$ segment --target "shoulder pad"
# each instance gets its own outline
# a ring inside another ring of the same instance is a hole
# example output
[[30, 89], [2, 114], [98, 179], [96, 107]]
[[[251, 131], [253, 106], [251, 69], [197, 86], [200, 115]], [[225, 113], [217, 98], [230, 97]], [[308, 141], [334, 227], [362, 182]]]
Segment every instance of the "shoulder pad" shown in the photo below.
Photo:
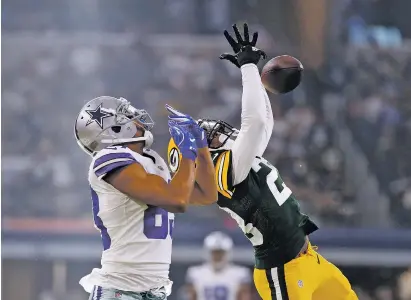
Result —
[[131, 150], [126, 147], [118, 146], [112, 146], [104, 149], [98, 152], [93, 158], [91, 163], [91, 167], [96, 176], [100, 179], [102, 178], [110, 172], [136, 162], [137, 161]]

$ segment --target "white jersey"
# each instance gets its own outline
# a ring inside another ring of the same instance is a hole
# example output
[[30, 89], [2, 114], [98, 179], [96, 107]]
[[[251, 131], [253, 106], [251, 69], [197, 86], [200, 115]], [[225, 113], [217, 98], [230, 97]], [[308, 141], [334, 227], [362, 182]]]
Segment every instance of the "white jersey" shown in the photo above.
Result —
[[147, 205], [122, 193], [106, 182], [103, 178], [108, 173], [133, 163], [138, 163], [143, 166], [146, 172], [160, 176], [168, 183], [171, 179], [167, 165], [161, 157], [154, 151], [145, 149], [143, 155], [137, 153], [124, 146], [114, 146], [101, 150], [94, 156], [89, 169], [89, 181], [91, 190], [93, 209], [93, 215], [95, 226], [101, 233], [103, 248], [101, 263], [102, 269], [93, 269], [92, 273], [82, 279], [80, 283], [89, 293], [94, 285], [128, 291], [140, 292], [164, 286], [171, 288], [171, 282], [168, 278], [171, 260], [172, 242], [171, 234], [174, 223], [174, 214], [168, 212], [161, 208]]
[[241, 284], [247, 283], [247, 284], [251, 282], [251, 275], [249, 270], [244, 267], [230, 264], [228, 265], [218, 272], [214, 270], [211, 264], [202, 264], [204, 265], [190, 267], [187, 272], [186, 281], [194, 286], [196, 292], [197, 300], [237, 300], [237, 295]]

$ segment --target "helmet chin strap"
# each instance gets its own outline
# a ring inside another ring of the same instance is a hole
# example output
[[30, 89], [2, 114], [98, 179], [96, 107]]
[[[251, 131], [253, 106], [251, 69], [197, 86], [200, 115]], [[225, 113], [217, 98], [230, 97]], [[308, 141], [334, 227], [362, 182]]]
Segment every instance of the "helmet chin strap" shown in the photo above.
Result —
[[144, 134], [145, 142], [145, 146], [146, 148], [150, 148], [153, 143], [154, 138], [152, 133], [150, 131], [146, 130], [145, 130]]
[[150, 148], [153, 142], [153, 136], [151, 132], [145, 129], [144, 134], [142, 137], [125, 138], [119, 139], [103, 139], [102, 138], [101, 143], [110, 144], [114, 144], [127, 143], [134, 142], [145, 141], [144, 146], [146, 148]]

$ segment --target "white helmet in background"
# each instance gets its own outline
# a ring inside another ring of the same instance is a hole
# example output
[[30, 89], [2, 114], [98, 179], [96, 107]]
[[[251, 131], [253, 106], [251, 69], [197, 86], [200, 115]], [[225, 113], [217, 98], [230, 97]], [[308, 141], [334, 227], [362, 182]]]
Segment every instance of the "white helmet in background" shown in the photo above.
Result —
[[[76, 120], [74, 131], [76, 140], [81, 149], [90, 155], [103, 149], [108, 146], [135, 142], [144, 141], [146, 149], [150, 147], [153, 141], [153, 137], [150, 131], [154, 127], [154, 122], [148, 113], [143, 109], [136, 109], [126, 99], [107, 96], [103, 96], [93, 99], [86, 103], [81, 110]], [[140, 137], [135, 137], [138, 130], [137, 126], [135, 122], [139, 124], [144, 131], [144, 135]]]
[[216, 270], [219, 270], [225, 267], [230, 260], [231, 252], [233, 246], [233, 242], [231, 238], [227, 235], [221, 232], [217, 231], [209, 234], [204, 240], [204, 247], [207, 252], [207, 257], [209, 261]]

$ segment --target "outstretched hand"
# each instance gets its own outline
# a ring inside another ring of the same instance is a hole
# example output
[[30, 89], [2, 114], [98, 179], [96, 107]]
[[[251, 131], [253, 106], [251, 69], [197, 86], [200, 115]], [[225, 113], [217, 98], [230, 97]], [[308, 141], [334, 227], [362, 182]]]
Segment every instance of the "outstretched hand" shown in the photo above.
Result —
[[245, 22], [243, 28], [243, 35], [242, 37], [235, 23], [233, 26], [232, 25], [237, 41], [229, 34], [227, 30], [224, 31], [224, 35], [232, 48], [235, 54], [225, 53], [220, 55], [220, 59], [227, 60], [235, 65], [240, 68], [242, 65], [250, 63], [257, 64], [261, 58], [265, 59], [266, 57], [265, 52], [255, 47], [257, 42], [258, 36], [258, 32], [254, 32], [251, 42], [250, 39], [248, 26]]
[[165, 106], [169, 113], [170, 113], [169, 118], [169, 120], [171, 120], [175, 122], [180, 126], [192, 134], [196, 141], [197, 148], [203, 148], [208, 146], [205, 132], [192, 117], [179, 111], [167, 104]]
[[197, 148], [195, 139], [186, 129], [181, 126], [175, 121], [169, 119], [168, 123], [169, 129], [170, 134], [174, 141], [174, 142], [180, 151], [183, 157], [190, 159], [195, 161], [197, 154]]

